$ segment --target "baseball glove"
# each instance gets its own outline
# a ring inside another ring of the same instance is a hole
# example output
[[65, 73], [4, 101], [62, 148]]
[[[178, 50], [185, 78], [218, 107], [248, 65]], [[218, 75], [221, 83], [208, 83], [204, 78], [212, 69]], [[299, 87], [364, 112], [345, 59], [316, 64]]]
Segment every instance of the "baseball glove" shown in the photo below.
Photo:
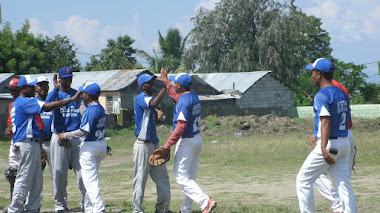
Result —
[[59, 146], [67, 148], [70, 148], [71, 146], [71, 144], [69, 140], [68, 139], [60, 140], [59, 138], [58, 142]]
[[170, 149], [159, 148], [159, 149], [154, 150], [152, 154], [149, 159], [149, 163], [153, 166], [158, 166], [164, 164], [170, 160]]

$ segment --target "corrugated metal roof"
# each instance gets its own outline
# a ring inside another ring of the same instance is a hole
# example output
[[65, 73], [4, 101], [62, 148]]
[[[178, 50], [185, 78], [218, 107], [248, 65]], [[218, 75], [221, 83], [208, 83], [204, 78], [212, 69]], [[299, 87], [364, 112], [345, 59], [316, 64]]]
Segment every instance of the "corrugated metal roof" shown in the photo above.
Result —
[[233, 99], [237, 99], [236, 97], [229, 95], [222, 94], [218, 95], [198, 95], [198, 96], [201, 101], [214, 100], [218, 100]]
[[8, 79], [13, 76], [14, 76], [14, 73], [1, 73], [0, 76], [0, 83]]
[[224, 90], [228, 90], [233, 89], [237, 90], [242, 93], [243, 93], [257, 81], [267, 74], [271, 72], [269, 71], [256, 71], [254, 72], [250, 72], [228, 73], [217, 73], [201, 74], [197, 74], [197, 75], [209, 84], [220, 92]]
[[[132, 70], [118, 70], [102, 71], [80, 72], [73, 72], [74, 78], [73, 76], [73, 81], [71, 87], [77, 90], [81, 86], [86, 82], [90, 82], [97, 83], [100, 87], [102, 91], [116, 91], [124, 88], [136, 81], [138, 76], [142, 73], [150, 72], [146, 69], [134, 69]], [[44, 76], [48, 78], [49, 82], [49, 86], [50, 92], [54, 88], [53, 81], [53, 73], [48, 73], [44, 74], [35, 74], [31, 75], [34, 79], [40, 76]]]

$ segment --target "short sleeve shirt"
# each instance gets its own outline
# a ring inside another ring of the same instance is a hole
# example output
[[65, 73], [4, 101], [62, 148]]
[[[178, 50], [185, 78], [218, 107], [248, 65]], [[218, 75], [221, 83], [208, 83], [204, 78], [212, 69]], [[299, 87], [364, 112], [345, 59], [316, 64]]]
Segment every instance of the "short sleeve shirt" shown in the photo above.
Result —
[[[52, 134], [51, 129], [52, 120], [52, 116], [53, 112], [51, 111], [45, 112], [47, 111], [42, 111], [42, 113], [40, 115], [42, 120], [44, 124], [43, 134], [43, 138], [51, 138]], [[42, 101], [44, 100], [42, 100], [37, 97], [36, 98], [37, 100]]]
[[176, 105], [175, 108], [173, 116], [173, 130], [175, 129], [177, 124], [178, 120], [182, 120], [187, 122], [187, 126], [184, 133], [181, 137], [190, 137], [195, 135], [199, 133], [200, 131], [201, 106], [200, 103], [198, 96], [194, 93], [192, 92], [188, 92], [190, 93], [185, 93], [181, 96], [180, 96]]
[[104, 140], [105, 136], [106, 118], [105, 111], [103, 107], [97, 103], [94, 103], [89, 106], [85, 111], [82, 118], [80, 128], [89, 133], [86, 137], [84, 141], [95, 141]]
[[156, 113], [155, 108], [149, 106], [149, 102], [154, 98], [144, 93], [142, 93], [137, 96], [136, 95], [135, 106], [135, 123], [136, 127], [135, 134], [136, 138], [140, 140], [153, 142], [158, 144], [159, 140], [156, 131], [156, 122], [155, 117]]
[[28, 138], [41, 138], [41, 132], [35, 118], [35, 115], [39, 115], [45, 102], [32, 98], [22, 97], [18, 97], [14, 102], [11, 111], [12, 126], [13, 136], [13, 143], [17, 142], [22, 141]]
[[335, 87], [326, 87], [321, 89], [316, 95], [314, 99], [314, 110], [315, 128], [314, 135], [317, 137], [321, 137], [320, 117], [325, 116], [330, 117], [331, 121], [330, 133], [330, 137], [346, 137], [348, 133], [348, 124], [350, 116], [351, 116], [349, 108], [349, 100], [348, 96], [343, 93], [340, 89], [334, 86]]

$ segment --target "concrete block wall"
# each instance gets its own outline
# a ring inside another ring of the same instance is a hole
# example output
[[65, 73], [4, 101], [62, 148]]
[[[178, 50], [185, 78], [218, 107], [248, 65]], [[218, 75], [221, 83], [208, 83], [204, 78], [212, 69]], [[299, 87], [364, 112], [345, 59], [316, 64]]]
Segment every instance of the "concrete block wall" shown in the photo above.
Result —
[[[354, 118], [360, 118], [375, 119], [379, 117], [380, 117], [380, 104], [363, 104], [361, 105], [351, 105], [351, 116]], [[301, 107], [293, 107], [291, 111], [291, 117], [297, 117], [302, 118], [311, 117], [314, 115], [312, 106], [303, 106]]]
[[294, 105], [294, 100], [293, 91], [288, 87], [282, 83], [278, 79], [273, 78], [269, 73], [259, 80], [243, 94], [241, 98], [237, 100], [237, 104], [240, 109], [250, 109], [269, 112], [273, 112], [277, 115], [285, 115], [290, 116], [290, 110]]

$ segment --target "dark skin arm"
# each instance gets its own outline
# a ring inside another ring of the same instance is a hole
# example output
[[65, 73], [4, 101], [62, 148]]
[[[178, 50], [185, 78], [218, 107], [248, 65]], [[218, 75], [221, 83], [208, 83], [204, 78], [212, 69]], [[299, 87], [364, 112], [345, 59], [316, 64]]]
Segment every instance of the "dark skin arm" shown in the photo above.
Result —
[[330, 154], [326, 147], [330, 136], [330, 130], [331, 122], [331, 118], [327, 116], [322, 116], [324, 117], [320, 117], [321, 121], [321, 146], [322, 154], [326, 162], [330, 165], [335, 164], [335, 161]]
[[70, 98], [62, 100], [50, 102], [44, 104], [42, 108], [42, 110], [47, 111], [51, 111], [51, 110], [60, 108], [60, 107], [65, 105], [76, 100], [80, 95], [81, 93], [80, 91], [76, 91], [78, 92], [73, 96]]
[[164, 87], [163, 87], [155, 98], [149, 102], [149, 106], [155, 108], [159, 106], [159, 104], [161, 101], [163, 97], [163, 96], [165, 93], [166, 88]]

